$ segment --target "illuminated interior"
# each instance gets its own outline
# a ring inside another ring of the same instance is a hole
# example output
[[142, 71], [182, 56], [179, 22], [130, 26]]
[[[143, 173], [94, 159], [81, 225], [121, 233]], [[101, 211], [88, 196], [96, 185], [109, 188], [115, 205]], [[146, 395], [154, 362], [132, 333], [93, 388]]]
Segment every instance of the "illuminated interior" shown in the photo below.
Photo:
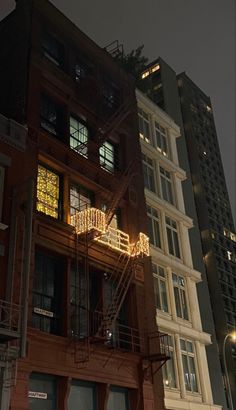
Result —
[[42, 212], [54, 218], [59, 218], [59, 176], [53, 172], [39, 164], [38, 168], [37, 185], [37, 202], [36, 206], [38, 211]]

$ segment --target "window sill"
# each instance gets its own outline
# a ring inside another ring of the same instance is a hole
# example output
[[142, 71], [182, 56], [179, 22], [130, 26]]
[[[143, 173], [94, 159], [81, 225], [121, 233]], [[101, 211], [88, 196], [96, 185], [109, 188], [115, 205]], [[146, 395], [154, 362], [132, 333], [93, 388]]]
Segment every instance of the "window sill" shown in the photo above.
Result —
[[0, 222], [0, 230], [6, 230], [8, 227], [9, 226]]

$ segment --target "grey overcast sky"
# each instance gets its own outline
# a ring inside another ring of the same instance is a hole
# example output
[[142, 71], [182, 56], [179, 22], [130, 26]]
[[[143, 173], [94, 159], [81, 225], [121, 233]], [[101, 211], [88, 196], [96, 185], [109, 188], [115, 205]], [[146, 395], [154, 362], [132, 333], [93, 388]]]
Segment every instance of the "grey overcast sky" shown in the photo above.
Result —
[[[229, 0], [118, 0], [83, 0], [52, 0], [53, 4], [99, 45], [103, 47], [117, 38], [124, 46], [126, 52], [144, 43], [144, 53], [151, 61], [160, 56], [178, 72], [184, 71], [205, 93], [211, 97], [218, 136], [232, 209], [235, 219], [236, 203], [236, 169], [235, 165], [236, 143], [235, 114], [235, 93], [236, 89], [235, 78], [236, 69], [235, 54], [235, 0]], [[0, 0], [0, 19], [14, 8], [15, 0]]]

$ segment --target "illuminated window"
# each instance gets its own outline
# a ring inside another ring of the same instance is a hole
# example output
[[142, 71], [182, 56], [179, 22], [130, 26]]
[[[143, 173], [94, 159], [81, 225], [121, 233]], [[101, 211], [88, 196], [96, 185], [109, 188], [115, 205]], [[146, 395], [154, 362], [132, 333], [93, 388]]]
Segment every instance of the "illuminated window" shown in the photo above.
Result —
[[169, 353], [170, 358], [165, 364], [162, 368], [163, 381], [165, 389], [166, 388], [175, 388], [177, 387], [176, 374], [176, 362], [174, 344], [173, 337], [170, 335], [168, 335], [168, 339]]
[[168, 217], [166, 217], [166, 230], [167, 234], [168, 246], [169, 253], [179, 258], [180, 258], [180, 251], [178, 235], [177, 225], [175, 221]]
[[62, 107], [47, 95], [43, 95], [42, 94], [41, 99], [40, 123], [40, 124], [42, 128], [53, 134], [58, 137], [62, 137], [63, 135], [63, 116]]
[[167, 140], [167, 133], [166, 129], [162, 127], [159, 123], [155, 122], [155, 141], [157, 150], [163, 154], [163, 156], [169, 157], [168, 143]]
[[188, 340], [180, 339], [181, 352], [184, 376], [184, 381], [186, 390], [192, 392], [198, 392], [198, 387], [196, 370], [195, 361], [195, 355], [193, 343]]
[[78, 211], [81, 211], [91, 207], [92, 201], [92, 192], [83, 187], [75, 184], [72, 184], [70, 188], [70, 214], [71, 216], [75, 214], [77, 210]]
[[232, 232], [226, 228], [223, 229], [224, 236], [225, 236], [235, 242], [236, 242], [236, 234]]
[[177, 316], [183, 319], [188, 320], [188, 312], [186, 294], [186, 288], [185, 279], [181, 276], [174, 273], [172, 273], [172, 279], [174, 291], [175, 304], [176, 312]]
[[70, 119], [70, 148], [71, 148], [82, 155], [86, 157], [87, 157], [88, 147], [87, 148], [88, 136], [88, 128], [82, 122], [71, 116]]
[[150, 206], [147, 206], [148, 224], [148, 228], [150, 243], [155, 246], [161, 248], [161, 244], [160, 227], [160, 221], [159, 212], [155, 209]]
[[38, 166], [37, 189], [37, 202], [36, 207], [38, 212], [39, 211], [58, 219], [60, 215], [60, 193], [59, 189], [60, 185], [60, 178], [57, 174], [41, 165]]
[[142, 155], [143, 172], [144, 178], [144, 184], [146, 188], [153, 192], [156, 192], [155, 183], [155, 174], [154, 163], [152, 159], [143, 154]]
[[115, 168], [115, 149], [114, 145], [107, 141], [106, 140], [100, 148], [99, 151], [100, 164], [102, 168], [110, 172], [114, 172]]
[[150, 143], [150, 127], [148, 114], [144, 112], [141, 108], [138, 108], [139, 127], [139, 133], [140, 137], [146, 141], [146, 142]]
[[64, 66], [64, 48], [62, 44], [52, 35], [49, 33], [45, 33], [43, 37], [42, 48], [43, 46], [43, 54], [51, 61], [56, 65], [62, 67]]
[[154, 282], [154, 286], [155, 302], [156, 308], [164, 312], [168, 312], [168, 308], [167, 289], [167, 279], [165, 269], [160, 266], [159, 266], [154, 263], [152, 265], [152, 269]]
[[173, 196], [173, 192], [172, 181], [170, 172], [166, 170], [162, 167], [160, 165], [160, 174], [161, 184], [162, 198], [172, 204], [174, 203]]

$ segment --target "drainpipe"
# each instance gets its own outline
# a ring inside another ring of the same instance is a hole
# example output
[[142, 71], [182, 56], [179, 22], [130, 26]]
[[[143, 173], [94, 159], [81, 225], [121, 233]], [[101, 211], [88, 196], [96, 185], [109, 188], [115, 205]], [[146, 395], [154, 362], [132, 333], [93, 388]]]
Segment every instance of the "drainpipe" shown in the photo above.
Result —
[[11, 211], [10, 232], [9, 246], [8, 263], [7, 277], [6, 292], [6, 301], [10, 303], [12, 303], [13, 286], [14, 278], [14, 269], [15, 259], [16, 243], [17, 221], [17, 216], [16, 212], [17, 204], [17, 194], [16, 189], [13, 190], [12, 201]]
[[22, 284], [23, 282], [22, 291], [22, 308], [21, 331], [21, 342], [20, 355], [22, 358], [26, 357], [27, 328], [28, 316], [29, 291], [30, 269], [31, 256], [32, 238], [32, 222], [33, 214], [34, 192], [34, 179], [29, 179], [28, 194], [26, 213], [25, 224], [25, 238], [23, 263], [23, 267]]

